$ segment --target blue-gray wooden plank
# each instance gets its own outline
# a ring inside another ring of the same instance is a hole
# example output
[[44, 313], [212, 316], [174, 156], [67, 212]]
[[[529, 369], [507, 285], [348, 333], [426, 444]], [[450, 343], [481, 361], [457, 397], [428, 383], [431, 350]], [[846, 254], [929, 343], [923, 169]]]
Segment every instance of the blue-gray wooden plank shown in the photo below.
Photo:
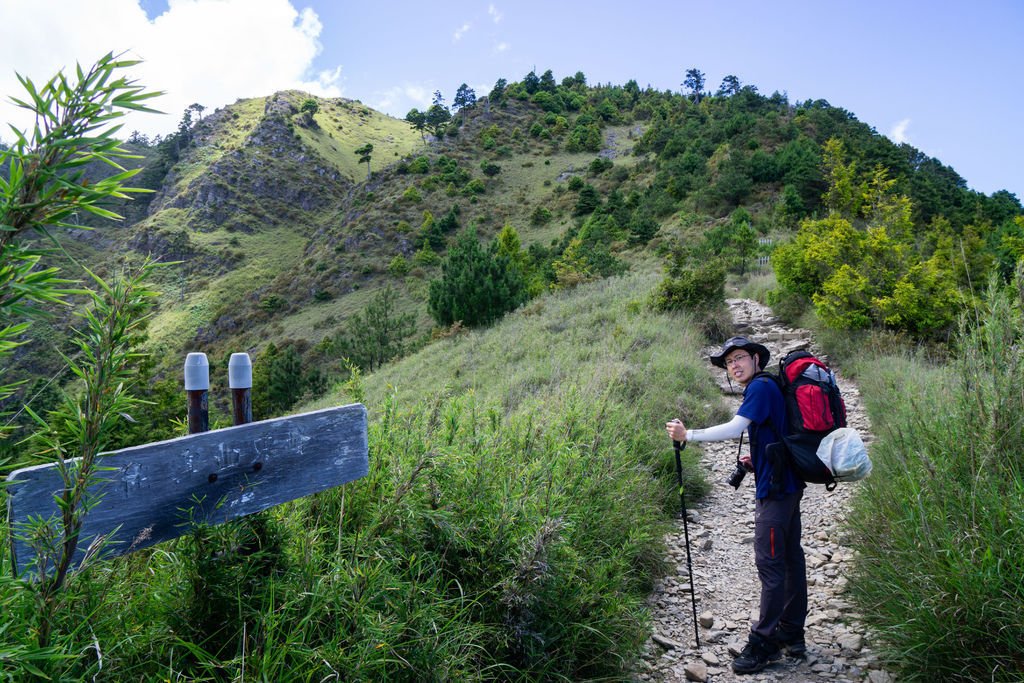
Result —
[[[218, 524], [360, 478], [368, 473], [367, 410], [360, 403], [202, 433], [102, 454], [97, 463], [104, 468], [88, 495], [100, 502], [86, 513], [74, 565], [78, 566], [87, 548], [98, 535], [111, 534], [102, 554], [109, 556], [123, 554], [188, 533], [190, 521]], [[8, 518], [14, 539], [15, 564], [20, 575], [35, 558], [21, 536], [29, 518], [59, 519], [54, 497], [63, 491], [63, 481], [55, 463], [16, 470], [8, 478]]]

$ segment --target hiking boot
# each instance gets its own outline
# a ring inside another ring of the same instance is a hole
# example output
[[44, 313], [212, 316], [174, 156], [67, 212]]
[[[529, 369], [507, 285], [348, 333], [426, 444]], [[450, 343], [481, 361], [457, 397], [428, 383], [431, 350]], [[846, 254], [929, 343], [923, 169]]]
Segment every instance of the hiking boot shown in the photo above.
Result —
[[799, 658], [806, 658], [807, 650], [802, 629], [790, 631], [784, 628], [780, 627], [775, 630], [774, 639], [778, 646], [789, 656]]
[[738, 674], [746, 674], [760, 671], [774, 661], [780, 659], [780, 651], [778, 646], [774, 643], [752, 635], [747, 644], [738, 656], [733, 660], [732, 667], [733, 671]]

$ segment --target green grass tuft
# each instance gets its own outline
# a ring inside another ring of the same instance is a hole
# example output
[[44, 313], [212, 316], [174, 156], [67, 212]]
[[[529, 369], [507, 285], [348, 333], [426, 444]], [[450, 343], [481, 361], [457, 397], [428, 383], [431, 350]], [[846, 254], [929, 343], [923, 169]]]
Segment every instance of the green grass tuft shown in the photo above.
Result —
[[909, 680], [1018, 681], [1024, 668], [1024, 442], [1024, 368], [1017, 343], [1024, 331], [1024, 317], [1015, 294], [990, 292], [987, 315], [975, 332], [962, 331], [959, 353], [947, 367], [928, 366], [917, 354], [874, 356], [857, 364], [861, 385], [878, 437], [871, 450], [875, 469], [862, 486], [850, 522], [859, 554], [850, 588], [866, 623], [873, 627], [883, 645], [882, 655]]

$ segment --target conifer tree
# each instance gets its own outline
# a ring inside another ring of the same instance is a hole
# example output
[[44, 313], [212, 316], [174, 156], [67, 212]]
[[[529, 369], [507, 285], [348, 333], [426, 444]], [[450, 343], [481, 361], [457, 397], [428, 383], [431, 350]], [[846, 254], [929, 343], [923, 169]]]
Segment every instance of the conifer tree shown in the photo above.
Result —
[[396, 307], [398, 293], [389, 285], [376, 294], [366, 308], [349, 319], [346, 334], [338, 340], [342, 355], [357, 366], [372, 371], [392, 359], [402, 355], [404, 351], [404, 340], [415, 331], [415, 317], [412, 313], [400, 314]]
[[435, 91], [433, 101], [431, 107], [426, 111], [425, 120], [426, 127], [431, 129], [435, 137], [440, 138], [444, 135], [447, 123], [451, 120], [451, 114], [447, 106], [444, 105], [444, 100], [440, 91]]
[[475, 91], [464, 82], [459, 87], [453, 100], [453, 107], [462, 113], [463, 121], [465, 120], [465, 111], [472, 108], [476, 105], [476, 98]]
[[695, 103], [699, 103], [702, 98], [705, 85], [705, 74], [696, 68], [687, 69], [684, 81], [682, 85], [691, 92]]
[[416, 130], [421, 133], [421, 138], [425, 143], [425, 134], [424, 132], [427, 126], [427, 114], [418, 110], [417, 108], [414, 108], [406, 114], [405, 121], [407, 122]]
[[370, 166], [373, 149], [373, 145], [367, 142], [366, 144], [353, 151], [359, 158], [359, 163], [365, 163], [367, 166], [367, 180], [370, 180], [371, 176], [371, 170]]
[[429, 292], [429, 311], [438, 324], [448, 326], [458, 321], [467, 326], [487, 325], [521, 304], [527, 299], [525, 282], [519, 268], [515, 267], [507, 254], [501, 252], [496, 242], [486, 249], [479, 242], [475, 232], [471, 230], [461, 234], [450, 250], [448, 258], [442, 265], [442, 279], [431, 281]]

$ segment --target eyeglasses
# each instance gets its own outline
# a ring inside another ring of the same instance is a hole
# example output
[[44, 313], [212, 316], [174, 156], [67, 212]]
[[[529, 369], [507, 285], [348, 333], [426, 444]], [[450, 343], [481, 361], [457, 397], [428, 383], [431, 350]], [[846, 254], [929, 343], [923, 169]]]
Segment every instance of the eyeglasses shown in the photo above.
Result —
[[752, 357], [749, 355], [738, 355], [730, 358], [725, 361], [726, 367], [732, 367], [739, 362], [747, 359]]

